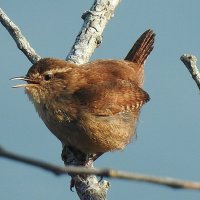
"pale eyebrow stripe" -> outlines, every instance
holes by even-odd
[[[57,69],[59,68],[55,69],[52,69],[45,72],[44,74],[53,73],[51,74],[56,73],[61,73],[66,72],[72,69],[73,68],[63,68]]]

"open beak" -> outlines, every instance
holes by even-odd
[[[23,76],[19,77],[15,77],[10,79],[11,80],[21,80],[29,82],[25,84],[19,84],[11,87],[14,88],[19,88],[24,87],[24,88],[28,86],[31,86],[36,84],[36,82],[32,81],[30,78]]]

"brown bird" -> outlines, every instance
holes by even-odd
[[[71,146],[85,153],[97,154],[101,154],[105,152],[123,149],[131,140],[135,132],[137,122],[141,107],[145,103],[150,99],[149,95],[142,89],[144,78],[144,64],[153,47],[155,35],[152,30],[146,30],[136,42],[124,60],[97,60],[81,65],[77,65],[68,61],[52,58],[45,58],[40,60],[30,68],[26,76],[13,78],[14,79],[23,80],[27,82],[26,84],[16,85],[15,88],[24,87],[26,93],[35,106],[36,110],[48,128],[63,144]]]

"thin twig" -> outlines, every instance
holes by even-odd
[[[195,81],[200,91],[200,73],[197,66],[197,58],[193,55],[187,54],[185,54],[180,57],[181,60],[185,65],[189,71],[192,76],[192,77]]]
[[[19,155],[15,153],[10,152],[0,147],[0,157],[2,157],[6,158],[20,162],[34,166],[38,167],[53,173],[56,175],[62,175],[70,173],[71,174],[85,174],[89,175],[93,174],[94,175],[112,178],[129,180],[147,182],[171,187],[172,188],[179,189],[183,188],[188,189],[200,190],[200,182],[194,182],[172,178],[166,177],[160,177],[145,175],[137,173],[135,173],[120,171],[112,169],[102,169],[81,167],[71,166],[62,167],[50,164],[50,163],[45,162]]]
[[[4,11],[0,8],[0,21],[2,24],[4,26],[15,41],[18,47],[26,56],[29,60],[30,62],[34,64],[36,62],[41,58],[30,45],[26,38],[23,36],[20,30],[17,25],[14,24],[9,18]]]

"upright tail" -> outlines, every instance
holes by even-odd
[[[150,29],[146,31],[145,31],[138,39],[133,46],[125,58],[125,60],[131,61],[140,65],[140,66],[143,65],[146,60],[148,56],[151,52],[153,50],[154,46],[153,46],[155,38],[155,33]]]

